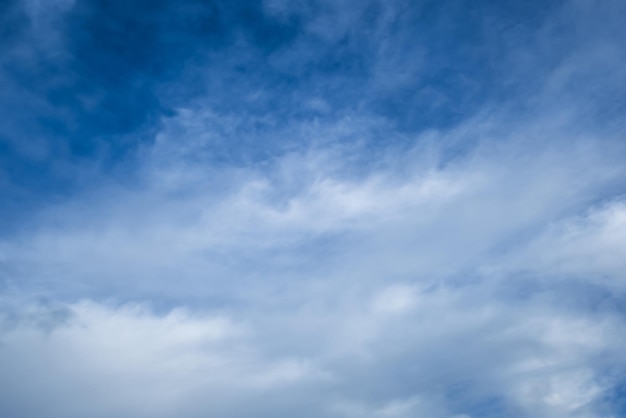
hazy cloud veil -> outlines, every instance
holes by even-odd
[[[621,1],[391,1],[7,0],[0,5],[0,417],[292,417],[435,418],[542,417],[618,418],[626,414],[626,5]]]

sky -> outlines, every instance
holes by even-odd
[[[454,0],[178,0],[5,0],[0,2],[0,416],[15,418],[249,418],[617,418],[626,416],[626,40],[626,3],[620,0]]]

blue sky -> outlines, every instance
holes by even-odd
[[[626,121],[626,3],[619,1],[329,1],[7,0],[0,5],[0,417],[137,417],[496,418],[615,418],[626,414]]]

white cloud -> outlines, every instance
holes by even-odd
[[[541,139],[560,132],[554,126],[544,133],[535,124],[501,137],[501,142],[481,141],[467,154],[446,158],[446,148],[469,136],[502,135],[502,129],[476,119],[454,131],[420,136],[412,149],[381,151],[380,159],[362,169],[358,145],[292,152],[263,165],[248,168],[204,169],[205,132],[218,116],[183,112],[180,126],[188,126],[187,149],[170,152],[181,128],[163,130],[153,151],[146,154],[144,176],[133,191],[108,186],[42,214],[34,228],[2,242],[0,253],[13,291],[72,301],[78,296],[114,296],[123,301],[151,299],[163,305],[188,307],[159,315],[140,305],[107,306],[96,302],[70,303],[71,317],[56,325],[40,313],[3,333],[0,362],[13,402],[4,405],[28,416],[44,409],[59,417],[84,416],[92,407],[102,410],[101,416],[203,416],[209,413],[245,416],[256,408],[279,416],[306,409],[303,416],[381,417],[427,415],[435,417],[473,416],[481,403],[494,398],[501,414],[524,416],[596,416],[604,392],[611,386],[599,377],[610,362],[623,364],[623,341],[614,337],[624,322],[615,310],[569,311],[565,300],[579,297],[577,288],[542,289],[517,296],[515,289],[550,280],[555,273],[579,277],[602,276],[603,280],[588,279],[610,289],[623,274],[624,207],[619,197],[599,206],[596,201],[611,197],[625,169],[617,151],[578,137],[565,147],[541,144]],[[319,130],[324,135],[349,135],[350,124],[343,120]],[[47,394],[26,403],[24,396],[34,391]],[[200,316],[202,309],[220,312],[217,316]],[[40,376],[34,387],[26,376]]]
[[[37,323],[50,312],[40,307],[25,311],[20,318],[5,318],[0,347],[1,384],[5,393],[1,409],[23,415],[82,416],[96,411],[95,416],[129,415],[141,417],[199,416],[229,411],[236,416],[245,416],[259,410],[280,414],[308,403],[304,416],[373,417],[409,417],[424,414],[435,417],[473,416],[471,407],[483,397],[498,397],[522,416],[563,416],[595,416],[593,405],[600,400],[604,386],[600,353],[622,359],[625,340],[613,338],[624,323],[613,316],[584,319],[555,307],[494,304],[486,294],[480,301],[461,288],[430,293],[426,302],[403,318],[344,304],[321,312],[299,311],[275,320],[269,312],[255,311],[242,322],[223,315],[209,315],[178,309],[159,314],[141,305],[112,306],[83,301],[66,307],[71,314],[44,329]],[[364,326],[370,326],[367,341],[353,336]],[[364,348],[369,353],[364,357],[354,353]],[[464,395],[455,400],[454,389]]]
[[[626,210],[623,197],[624,147],[614,131],[606,133],[577,120],[585,109],[579,102],[555,105],[577,79],[577,55],[558,68],[536,95],[537,110],[519,113],[487,107],[452,130],[415,134],[399,133],[393,123],[364,111],[327,112],[332,101],[324,97],[308,104],[325,115],[315,120],[262,120],[217,112],[199,102],[163,121],[163,129],[140,154],[139,180],[123,187],[110,182],[48,209],[17,234],[0,239],[0,260],[6,294],[0,326],[0,415],[65,417],[204,417],[209,416],[394,417],[472,418],[482,416],[548,417],[605,417],[607,395],[626,369],[623,308],[626,236]],[[229,141],[260,144],[285,138],[303,145],[251,163],[215,163],[213,151]],[[346,35],[356,18],[348,1],[309,23],[305,30],[330,42]],[[418,58],[395,78],[383,79],[388,68],[403,60],[383,43],[379,49],[373,90],[401,88],[421,66]],[[268,59],[277,67],[290,59],[278,51]],[[50,299],[53,306],[32,301],[40,297]],[[278,15],[287,5],[271,2]],[[143,301],[150,300],[161,310],[149,309]],[[273,127],[260,134],[256,124]],[[383,18],[378,34],[388,29]]]
[[[507,262],[509,267],[514,266],[521,269],[523,263],[528,270],[549,273],[562,277],[569,277],[623,290],[625,284],[626,260],[624,253],[626,246],[626,207],[621,198],[591,207],[586,213],[564,219],[552,225],[531,244],[528,249]]]
[[[29,321],[27,316],[18,321],[8,321],[0,337],[0,367],[3,371],[0,383],[5,394],[0,409],[5,412],[13,410],[17,413],[53,416],[83,416],[96,409],[95,416],[111,416],[116,413],[144,416],[175,416],[190,403],[201,410],[210,409],[223,402],[222,395],[247,397],[259,392],[278,390],[310,380],[325,379],[323,373],[303,359],[284,358],[275,360],[266,357],[251,344],[248,327],[222,316],[192,315],[188,311],[179,309],[158,315],[140,304],[115,307],[84,301],[67,307],[72,315],[49,329],[43,329]],[[23,398],[26,392],[39,394],[35,397]]]
[[[376,297],[374,300],[373,307],[374,311],[389,314],[400,314],[411,311],[418,302],[416,290],[413,286],[401,285],[394,285],[382,290]]]
[[[623,167],[611,151],[580,138],[565,149],[545,146],[518,133],[499,144],[482,144],[468,156],[446,161],[442,148],[468,135],[477,135],[483,125],[474,121],[454,132],[417,139],[417,145],[409,151],[381,150],[381,160],[364,172],[359,171],[360,163],[349,158],[361,150],[352,146],[292,153],[263,166],[245,169],[205,170],[202,156],[196,161],[167,152],[169,142],[177,142],[178,134],[164,131],[153,155],[146,162],[145,178],[134,191],[108,187],[55,209],[39,219],[39,227],[20,238],[3,242],[1,254],[14,273],[13,281],[43,285],[64,282],[64,289],[126,286],[128,292],[141,289],[178,295],[208,291],[223,292],[226,287],[242,285],[256,273],[276,278],[253,286],[282,286],[296,266],[304,278],[326,274],[330,283],[340,276],[358,277],[365,283],[391,279],[433,282],[459,274],[495,269],[507,248],[521,255],[520,247],[551,223],[560,222],[563,216],[583,211],[599,197],[594,190],[609,189],[623,174]],[[191,131],[187,155],[203,148],[205,140]],[[605,255],[619,268],[618,243],[609,244]],[[571,260],[572,256],[563,242],[551,251]],[[619,241],[620,232],[611,226],[605,234]],[[541,257],[532,254],[529,264],[539,262]],[[232,282],[222,278],[239,277]],[[332,127],[322,131],[332,134]]]

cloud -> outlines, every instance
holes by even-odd
[[[419,292],[422,303],[391,316],[356,299],[331,306],[318,299],[285,315],[263,308],[250,314],[194,313],[182,308],[159,313],[141,305],[108,305],[85,300],[65,307],[68,314],[48,328],[39,325],[48,312],[41,305],[14,319],[4,316],[0,350],[3,370],[2,385],[7,390],[1,408],[19,416],[45,413],[54,416],[133,414],[137,416],[199,416],[227,411],[235,416],[246,416],[259,410],[279,415],[292,413],[311,401],[304,416],[413,416],[422,412],[445,418],[462,415],[507,413],[522,416],[599,416],[603,391],[613,383],[602,372],[616,360],[623,361],[624,338],[617,338],[624,319],[604,312],[584,317],[549,303],[531,302],[496,303],[486,289],[449,287]]]
[[[562,280],[572,280],[606,287],[619,294],[623,293],[623,263],[621,255],[624,237],[624,199],[618,197],[590,207],[582,213],[562,219],[550,225],[540,234],[522,251],[518,252],[503,260],[500,267],[517,269],[530,272],[540,272],[544,275]]]
[[[314,369],[301,359],[262,359],[248,343],[250,336],[245,324],[238,324],[222,316],[197,316],[180,309],[158,315],[142,305],[108,306],[88,301],[82,301],[67,307],[70,317],[46,330],[39,328],[26,316],[5,323],[1,341],[3,378],[2,387],[6,389],[2,404],[3,413],[12,413],[20,416],[46,414],[53,416],[74,416],[85,414],[92,416],[110,416],[115,413],[132,413],[138,416],[173,416],[187,408],[190,402],[193,408],[214,408],[224,403],[224,396],[249,396],[295,385],[307,380],[325,378],[322,372]],[[34,399],[23,398],[24,391],[41,394]],[[39,375],[35,382],[30,378],[34,373]],[[194,414],[200,415],[204,409],[198,409]],[[204,393],[212,393],[207,399]]]
[[[312,416],[517,416],[599,416],[611,407],[604,398],[623,378],[605,371],[623,364],[622,315],[598,295],[584,302],[577,282],[598,283],[613,299],[620,297],[612,281],[620,278],[620,229],[623,205],[619,199],[598,206],[622,176],[622,165],[614,153],[582,136],[566,148],[539,145],[541,140],[518,131],[499,143],[481,142],[471,151],[450,159],[442,149],[459,135],[476,135],[482,125],[474,122],[450,134],[418,139],[409,151],[389,149],[366,171],[353,153],[365,151],[357,144],[289,153],[265,165],[205,170],[202,151],[212,137],[186,135],[187,147],[168,152],[177,134],[164,131],[146,159],[137,190],[108,186],[54,208],[39,219],[37,227],[3,242],[1,255],[8,274],[4,286],[27,300],[34,295],[62,301],[88,296],[92,301],[70,302],[60,324],[42,330],[37,321],[22,321],[5,331],[3,356],[10,377],[36,373],[22,368],[36,359],[49,374],[40,391],[49,395],[39,404],[61,416],[80,416],[88,405],[101,405],[94,394],[103,392],[102,416],[130,413],[136,416],[199,416],[221,412],[243,417],[260,410],[277,416],[303,412]],[[87,403],[73,404],[65,399],[85,390],[79,379],[88,379]],[[320,132],[345,134],[350,125],[321,127]],[[10,403],[18,415],[36,414],[24,404]],[[148,299],[165,314],[131,304]],[[185,127],[205,121],[185,115]],[[27,387],[14,384],[17,400]],[[101,298],[117,300],[117,305],[102,305]],[[556,273],[569,281],[553,281]],[[211,132],[201,127],[188,132]]]
[[[0,290],[0,415],[15,417],[204,417],[208,416],[337,417],[610,417],[623,415],[626,368],[624,329],[625,150],[620,109],[624,104],[623,5],[615,0],[599,7],[586,1],[490,5],[419,2],[213,2],[107,4],[100,1],[39,2],[28,0],[0,6],[0,43],[7,48],[0,71],[1,104],[6,116],[0,124]]]

